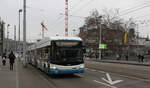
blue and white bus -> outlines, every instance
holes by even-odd
[[[49,37],[51,38],[46,38],[40,41],[39,41],[28,48],[28,55],[29,63],[30,63],[43,71],[44,71],[49,74],[53,75],[54,74],[68,74],[79,73],[83,73],[85,71],[84,66],[84,51],[85,51],[83,47],[83,43],[81,39],[82,38],[76,37]]]

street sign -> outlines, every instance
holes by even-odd
[[[107,47],[107,45],[105,44],[99,44],[99,49],[106,49]]]

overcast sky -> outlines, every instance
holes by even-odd
[[[64,19],[64,15],[60,15],[60,13],[64,13],[65,5],[65,0],[27,0],[27,39],[28,41],[32,41],[36,39],[41,38],[41,26],[40,24],[43,20],[48,29],[48,31],[45,31],[45,36],[56,36],[56,34],[63,36],[65,33]],[[148,4],[143,4],[146,5],[150,5],[150,1],[146,0],[69,0],[69,14],[77,16],[81,16],[85,17],[88,16],[93,9],[96,9],[100,12],[98,13],[103,13],[102,10],[107,8],[108,9],[116,9],[116,8],[120,10],[120,13],[122,13],[126,10],[146,2]],[[23,0],[0,0],[0,16],[6,23],[11,25],[9,31],[10,29],[10,37],[13,38],[13,26],[16,25],[17,25],[17,31],[18,29],[18,10],[23,7]],[[139,28],[140,29],[138,29],[142,36],[148,36],[146,35],[150,33],[149,27],[150,29],[150,6],[143,9],[125,15],[120,17],[125,19],[129,19],[130,17],[137,18],[134,20],[138,20],[137,23],[139,23]],[[84,18],[74,17],[69,17],[69,35],[72,36],[73,34],[73,29],[77,30],[77,32],[79,31],[78,28],[84,24]],[[140,24],[141,22],[139,21],[144,21],[145,19],[145,23],[142,25]],[[21,37],[22,39],[22,35],[21,33]],[[22,28],[22,23],[21,26]]]

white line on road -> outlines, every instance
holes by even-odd
[[[107,72],[101,71],[97,71],[101,73],[105,73]]]
[[[94,69],[86,68],[86,70],[94,71],[95,72],[105,73],[107,72],[101,71],[99,71]]]
[[[101,79],[103,80],[111,85],[113,85],[123,81],[124,80],[119,80],[113,81],[110,75],[108,74],[110,73],[106,73],[106,75],[107,79],[103,78]]]
[[[143,79],[131,76],[128,76],[115,73],[113,73],[111,74],[117,75],[121,77],[132,79],[140,80],[143,81],[150,82],[150,80]],[[96,72],[105,73],[107,72],[101,71],[96,70]],[[95,71],[93,69],[87,68],[85,69],[92,71],[92,70]]]
[[[121,75],[116,73],[112,73],[112,74],[117,75],[121,77],[132,79],[141,80],[141,81],[150,82],[150,80],[143,79],[131,76]],[[105,73],[107,72],[101,71],[96,70],[96,72],[99,72],[104,74]],[[94,69],[86,68],[88,70],[92,71]]]
[[[114,73],[111,74],[114,74],[119,75],[121,77],[132,79],[140,80],[143,81],[150,82],[150,80],[143,79],[131,76],[122,75]]]
[[[96,70],[92,69],[90,70],[96,72]]]
[[[116,88],[118,87],[112,86],[110,85],[96,80],[93,80],[94,82],[107,86],[111,88]]]
[[[19,88],[19,84],[18,71],[18,64],[16,60],[16,88]]]

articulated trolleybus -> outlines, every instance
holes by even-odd
[[[49,37],[51,38],[46,38],[32,45],[28,48],[28,53],[27,51],[29,62],[29,63],[45,72],[48,74],[52,75],[57,74],[68,74],[79,73],[83,73],[85,69],[84,68],[84,59],[83,61],[84,53],[85,49],[83,47],[82,40],[78,37]]]

